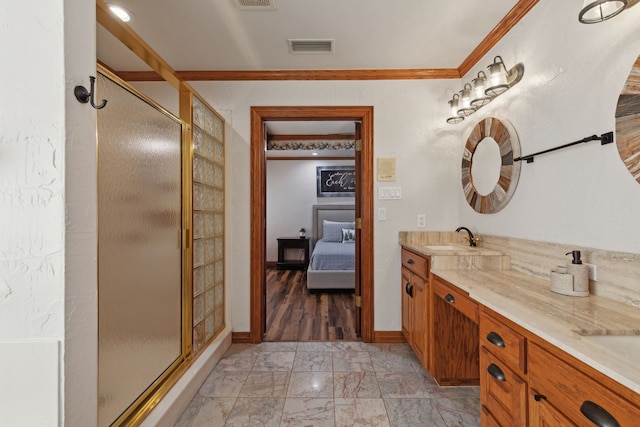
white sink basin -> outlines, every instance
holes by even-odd
[[[429,250],[436,250],[434,251],[441,250],[445,251],[458,250],[467,250],[471,248],[469,247],[464,247],[456,245],[425,245],[424,247]]]

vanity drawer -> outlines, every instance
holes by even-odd
[[[571,365],[571,356],[567,355],[563,360],[532,342],[528,349],[529,386],[539,393],[535,398],[544,400],[557,409],[573,422],[579,425],[592,425],[584,413],[603,419],[611,417],[617,421],[621,426],[630,426],[637,425],[640,418],[640,408],[626,400],[612,390]],[[617,425],[612,423],[602,425]]]
[[[442,279],[434,275],[433,278],[433,292],[437,297],[441,298],[473,322],[473,323],[478,324],[478,307],[477,303],[470,299],[467,293],[442,280]]]
[[[498,424],[504,426],[526,426],[527,420],[526,414],[527,396],[527,387],[525,382],[504,363],[482,346],[480,353],[480,378],[481,402],[489,411]]]
[[[424,279],[428,279],[428,273],[429,271],[427,258],[420,255],[414,253],[408,250],[403,248],[401,258],[402,256],[402,266],[405,267],[414,273],[418,275]]]
[[[485,347],[511,368],[522,373],[526,373],[526,363],[525,338],[513,329],[493,317],[482,310],[480,314],[480,321],[479,328],[481,345]]]

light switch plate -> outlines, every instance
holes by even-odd
[[[379,187],[378,192],[378,199],[382,200],[401,199],[401,187]]]
[[[378,209],[378,220],[382,221],[386,220],[386,208],[382,208],[382,207]]]

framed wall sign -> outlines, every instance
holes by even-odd
[[[355,197],[355,166],[316,166],[317,194],[318,197]]]

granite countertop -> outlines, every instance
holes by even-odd
[[[431,272],[467,292],[474,300],[500,314],[636,392],[640,394],[640,308],[593,295],[586,297],[570,297],[551,292],[547,281],[508,269],[497,270],[461,269],[435,269]]]

